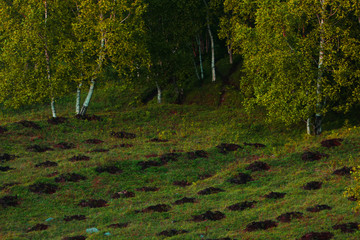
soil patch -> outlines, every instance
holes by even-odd
[[[222,212],[218,211],[212,212],[213,211],[208,211],[203,214],[198,215],[194,215],[192,221],[199,222],[208,220],[213,221],[221,220],[222,219],[226,217]]]
[[[30,184],[29,189],[30,191],[38,194],[51,194],[55,193],[58,189],[57,185],[45,183],[39,183],[31,185]]]
[[[145,213],[156,212],[167,212],[172,209],[171,208],[169,205],[163,204],[157,204],[159,205],[150,206],[140,211]]]
[[[191,152],[187,152],[187,155],[188,159],[193,160],[199,158],[208,158],[208,153],[206,151],[202,150],[196,150],[198,151]]]
[[[56,176],[59,174],[57,171],[54,172],[47,175],[45,175],[49,178]]]
[[[220,188],[210,187],[205,189],[204,189],[198,192],[197,194],[202,195],[206,195],[215,194],[220,192],[224,192],[226,191]]]
[[[13,170],[16,168],[12,168],[8,166],[3,166],[5,167],[1,166],[0,167],[0,172],[6,172],[12,170]]]
[[[178,230],[172,229],[170,230],[166,230],[159,233],[158,232],[158,236],[172,237],[173,236],[181,234],[188,233],[188,231],[184,230]]]
[[[270,228],[276,227],[278,225],[275,221],[269,220],[264,220],[266,221],[253,222],[247,225],[247,226],[245,230],[249,232],[253,231],[262,230],[266,230]]]
[[[280,199],[285,197],[286,193],[275,192],[271,192],[268,194],[264,195],[265,198],[270,199]]]
[[[25,127],[30,128],[36,129],[39,130],[42,128],[37,124],[31,121],[24,120],[19,122],[18,123]]]
[[[26,148],[26,150],[30,152],[36,152],[40,153],[48,151],[53,151],[53,149],[45,146],[36,145],[32,145]]]
[[[15,159],[16,157],[15,155],[11,155],[6,153],[2,155],[0,155],[0,162],[2,162],[2,163],[10,161]]]
[[[150,167],[157,167],[162,166],[166,164],[166,162],[156,161],[150,160],[152,161],[141,161],[136,164],[139,166],[141,166],[141,169],[144,170]]]
[[[97,200],[95,199],[90,199],[88,200],[81,200],[79,204],[78,205],[82,207],[86,207],[95,208],[105,207],[108,206],[106,201],[102,199]]]
[[[301,237],[300,240],[328,240],[334,237],[334,234],[329,232],[310,232]]]
[[[42,231],[48,229],[49,226],[44,224],[37,224],[31,228],[28,229],[27,232],[38,231]]]
[[[86,177],[79,174],[73,173],[69,173],[65,174],[62,174],[58,177],[55,178],[55,182],[77,182],[81,180],[85,180],[87,179]]]
[[[226,208],[232,211],[242,211],[246,209],[253,208],[257,202],[255,201],[250,201],[252,202],[247,201],[243,201],[245,202],[237,203]]]
[[[39,168],[40,167],[56,167],[59,165],[55,162],[50,161],[46,161],[35,165],[35,167]]]
[[[167,142],[170,140],[155,138],[151,139],[150,138],[150,142]]]
[[[258,149],[258,148],[262,148],[266,147],[266,145],[259,143],[248,143],[244,142],[243,144],[246,146],[252,146]]]
[[[112,148],[128,148],[133,147],[133,144],[122,144],[118,145],[113,145]]]
[[[200,180],[202,180],[210,178],[214,175],[211,174],[201,174],[203,175],[199,175],[198,178]]]
[[[351,174],[352,168],[344,166],[343,168],[335,170],[333,173],[334,175],[345,176],[350,176]]]
[[[310,162],[316,161],[322,159],[324,157],[328,158],[330,156],[327,154],[323,154],[319,152],[313,152],[307,151],[303,153],[301,157],[303,161]]]
[[[72,143],[65,142],[61,142],[59,143],[55,145],[54,144],[54,148],[67,149],[71,149],[75,148],[75,145]]]
[[[173,185],[177,186],[184,187],[192,185],[193,184],[188,182],[184,180],[182,181],[175,181],[174,180]]]
[[[179,156],[180,158],[180,154],[176,153],[167,153],[160,156],[160,161],[164,163],[167,163],[173,161],[177,161],[178,159]]]
[[[101,149],[95,149],[89,152],[92,153],[100,153],[109,152],[109,149],[105,149],[99,148]]]
[[[143,157],[148,158],[158,157],[158,155],[156,154],[148,154],[150,155],[146,155]]]
[[[115,166],[104,166],[102,167],[98,167],[94,170],[98,173],[101,173],[106,172],[112,174],[120,174],[124,171],[119,168]]]
[[[112,136],[116,138],[125,139],[132,139],[136,138],[136,134],[120,131],[121,132],[115,132],[113,131],[109,134]]]
[[[277,217],[277,220],[281,222],[289,222],[293,219],[299,219],[303,217],[303,213],[299,212],[289,212],[284,214],[283,214]]]
[[[8,130],[5,128],[0,126],[0,134],[2,134],[6,132]]]
[[[257,171],[269,170],[270,168],[270,166],[266,163],[260,161],[256,161],[250,164],[250,165],[246,167],[246,170]]]
[[[322,141],[321,144],[323,147],[330,148],[334,147],[339,146],[343,143],[340,143],[344,140],[339,138],[333,138],[335,139],[330,139]]]
[[[80,235],[78,236],[69,237],[65,237],[61,240],[84,240],[87,238],[84,236]]]
[[[315,205],[315,206],[307,208],[306,210],[310,212],[319,212],[323,210],[330,210],[333,208],[327,205]]]
[[[87,114],[83,115],[78,114],[74,116],[76,117],[74,118],[81,120],[96,121],[100,121],[102,120],[101,117],[94,115],[85,115]]]
[[[69,161],[73,162],[82,161],[89,161],[90,159],[90,157],[83,155],[76,155],[78,156],[74,156],[69,159]]]
[[[69,222],[67,221],[78,220],[76,221],[86,220],[86,217],[83,215],[73,215],[71,216],[66,216],[64,217],[64,221]]]
[[[239,173],[238,175],[233,178],[229,179],[229,182],[235,184],[245,184],[251,181],[253,181],[253,178],[248,174],[243,173]]]
[[[5,196],[1,198],[0,199],[0,206],[1,204],[4,208],[12,206],[14,207],[20,204],[19,200],[17,196]]]
[[[226,154],[228,152],[235,151],[239,149],[241,149],[243,148],[239,145],[235,144],[221,143],[221,144],[217,146],[215,146],[219,149],[220,153]]]
[[[51,118],[47,120],[48,123],[54,125],[62,124],[66,122],[67,120],[67,118],[63,117],[58,117],[54,118]]]
[[[334,224],[333,229],[336,230],[340,229],[342,231],[340,232],[347,233],[352,233],[356,231],[357,230],[359,230],[359,223],[353,222],[348,223],[335,225]]]
[[[107,226],[107,227],[114,228],[125,228],[129,226],[129,223],[115,223],[117,224],[112,224]]]
[[[159,190],[161,188],[153,187],[143,187],[135,189],[136,191],[149,192],[154,192]]]
[[[90,144],[100,144],[104,142],[104,141],[97,139],[88,139],[84,141],[85,143]]]
[[[135,197],[135,193],[133,192],[128,191],[124,190],[125,191],[121,191],[114,194],[112,196],[113,199],[124,198],[128,198]]]
[[[316,190],[321,188],[322,186],[322,182],[321,182],[314,181],[310,182],[304,185],[303,188],[303,189],[308,190]]]
[[[195,198],[190,198],[184,197],[184,198],[177,200],[174,202],[174,205],[179,205],[187,203],[195,203],[197,202]]]

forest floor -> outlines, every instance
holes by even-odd
[[[292,127],[266,125],[260,117],[250,118],[237,109],[173,105],[150,106],[119,112],[104,111],[84,119],[75,118],[69,114],[59,122],[47,121],[43,112],[24,113],[2,118],[0,133],[0,239],[194,239],[360,239],[359,214],[354,211],[357,203],[343,194],[353,183],[349,168],[359,165],[360,129],[355,126],[347,126],[326,131],[319,137],[308,136]]]

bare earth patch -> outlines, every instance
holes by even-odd
[[[95,208],[105,207],[108,206],[106,201],[102,199],[97,200],[95,199],[90,199],[88,200],[81,200],[79,204],[78,205],[82,207],[86,207]]]
[[[323,147],[330,148],[336,147],[341,145],[343,140],[344,139],[338,138],[333,138],[335,139],[330,139],[322,141],[321,144]]]
[[[308,162],[318,161],[319,160],[325,157],[327,158],[330,156],[327,154],[323,154],[319,152],[315,152],[307,151],[303,153],[301,157],[303,161]]]
[[[265,171],[270,169],[270,166],[266,163],[260,161],[256,161],[250,164],[250,165],[246,167],[246,170],[251,170],[252,172],[257,171]]]
[[[177,200],[174,202],[174,205],[181,205],[187,203],[197,203],[197,200],[194,198],[190,198],[184,197],[184,198]]]
[[[116,138],[125,139],[132,139],[136,138],[136,134],[120,131],[121,132],[115,132],[113,131],[109,134],[112,136]]]
[[[271,192],[268,194],[264,195],[265,198],[270,199],[280,199],[285,197],[286,193],[275,192]]]
[[[207,195],[214,194],[222,192],[225,192],[225,190],[218,188],[213,187],[209,187],[209,188],[204,189],[198,192],[197,194],[202,195]]]
[[[208,220],[213,221],[217,221],[222,219],[226,217],[222,212],[218,211],[212,212],[213,211],[208,211],[203,214],[193,216],[192,221],[196,222],[200,222]]]
[[[158,232],[158,236],[172,237],[173,236],[181,234],[188,233],[188,231],[184,230],[178,230],[172,229],[170,230],[166,230],[159,233]]]
[[[230,183],[237,184],[245,184],[251,181],[253,181],[253,177],[252,179],[251,175],[244,173],[240,173],[234,177],[230,179],[229,180]]]
[[[262,230],[266,230],[270,228],[276,227],[278,225],[275,221],[269,220],[264,220],[266,221],[253,222],[247,225],[245,231],[251,232],[252,231]]]
[[[77,155],[72,157],[68,160],[72,162],[83,161],[89,161],[90,159],[90,157],[83,155]]]
[[[322,182],[314,181],[312,181],[308,183],[303,186],[303,189],[308,190],[317,190],[321,188],[322,186]]]
[[[303,217],[303,213],[299,212],[289,212],[284,214],[283,214],[277,217],[277,220],[281,222],[289,222],[293,219],[299,219]]]
[[[128,191],[124,190],[125,191],[120,191],[116,193],[115,192],[112,196],[113,199],[124,198],[128,198],[135,197],[135,193],[133,192]]]
[[[71,221],[75,220],[78,221],[86,220],[86,217],[83,215],[73,215],[71,216],[66,216],[64,217],[64,221],[68,222]]]
[[[57,185],[45,183],[39,183],[31,185],[30,184],[29,189],[30,191],[38,194],[51,194],[55,193],[58,189]]]
[[[13,207],[14,207],[20,204],[19,200],[17,196],[5,196],[1,198],[0,199],[0,205],[4,207],[4,208],[12,206]]]
[[[257,202],[255,201],[248,202],[250,201],[243,201],[245,202],[237,203],[226,208],[232,211],[244,211],[242,210],[253,208]]]
[[[41,167],[47,167],[45,168],[50,167],[56,167],[59,165],[55,162],[49,161],[44,161],[46,162],[39,163],[34,166],[38,168]]]
[[[300,240],[328,240],[334,237],[334,234],[329,232],[310,232],[301,237]]]
[[[28,229],[27,232],[38,231],[42,231],[48,229],[49,226],[44,224],[36,224],[36,225]]]
[[[315,206],[307,208],[306,210],[310,212],[319,212],[325,210],[330,210],[333,208],[327,205],[315,205]]]
[[[359,223],[353,222],[348,223],[335,225],[332,228],[335,230],[341,230],[341,232],[346,233],[352,233],[358,230],[359,230]]]

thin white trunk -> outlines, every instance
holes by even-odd
[[[211,50],[212,56],[211,61],[212,77],[212,81],[214,82],[216,81],[215,64],[215,60],[214,43],[213,36],[211,31],[209,21],[207,25],[210,38],[211,44]]]
[[[157,81],[156,80],[157,92],[157,98],[158,104],[161,104],[162,100],[162,92],[160,87]]]
[[[307,134],[310,135],[311,135],[310,121],[310,118],[308,118],[306,122]]]
[[[81,109],[80,114],[80,115],[84,116],[85,115],[91,99],[94,91],[95,81],[96,80],[92,79],[90,85],[89,91],[85,100]]]
[[[57,118],[55,106],[55,101],[53,97],[51,100],[51,104],[52,116],[53,118]]]
[[[229,56],[229,60],[230,64],[233,64],[233,57],[232,48],[231,44],[232,46],[231,42],[227,47]]]
[[[201,43],[200,38],[197,37],[196,39],[199,49],[199,60],[201,79],[205,79],[204,78],[203,63],[202,58]]]
[[[200,79],[200,78],[197,67],[196,63],[193,57],[193,62],[195,69],[196,76],[198,79],[199,81]]]
[[[80,114],[80,110],[81,94],[81,89],[82,83],[80,83],[77,88],[76,101],[76,114]]]

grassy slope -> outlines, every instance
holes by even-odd
[[[4,117],[3,124],[9,131],[0,137],[0,153],[16,154],[19,158],[0,165],[17,168],[8,172],[0,172],[0,183],[19,182],[21,184],[3,189],[0,193],[0,198],[7,195],[17,195],[21,199],[19,207],[0,208],[0,239],[61,239],[65,236],[85,235],[90,239],[162,239],[157,233],[170,229],[187,230],[188,232],[168,239],[210,239],[224,237],[240,239],[298,239],[306,233],[313,231],[329,231],[335,234],[334,239],[360,239],[360,232],[347,234],[331,229],[333,225],[358,220],[358,215],[351,210],[356,204],[343,197],[344,190],[351,182],[350,178],[331,175],[336,168],[358,164],[360,136],[358,127],[348,127],[326,132],[320,137],[307,137],[295,130],[263,125],[261,115],[254,119],[247,118],[240,110],[223,108],[218,109],[196,106],[161,105],[144,107],[122,112],[99,112],[104,120],[100,122],[81,121],[70,117],[67,123],[55,127],[45,121],[44,109]],[[184,152],[177,162],[171,162],[164,166],[141,170],[136,162],[149,160],[144,155],[165,153],[176,151],[201,150],[209,151],[209,158],[187,159]],[[54,177],[45,177],[55,171],[60,174],[74,172],[84,175],[88,180],[78,182],[56,183],[61,189],[52,195],[39,195],[28,191],[29,185],[39,182],[55,183]],[[253,221],[274,220],[281,214],[292,211],[304,212],[304,218],[286,223],[279,223],[278,227],[263,231],[245,232],[246,225]],[[77,148],[69,150],[58,150],[42,153],[30,153],[25,150],[27,146],[34,144],[52,145],[64,141],[74,143]],[[263,149],[255,149],[248,146],[233,153],[221,154],[214,146],[223,143],[259,142],[268,145]],[[208,210],[223,212],[227,217],[219,221],[191,222],[192,215],[202,214]],[[331,156],[317,162],[303,163],[300,155],[306,150],[317,150]],[[102,208],[82,208],[77,205],[81,199],[105,199],[109,206]],[[255,180],[244,185],[232,185],[227,180],[240,172],[250,173]],[[244,168],[257,159],[271,165],[270,171],[252,173]],[[134,213],[155,204],[171,204],[171,211],[163,213]],[[243,211],[228,211],[226,207],[245,200],[258,202],[254,208]],[[320,147],[321,140],[340,136],[345,139],[341,146],[331,149]],[[117,175],[94,172],[96,167],[110,164],[122,168],[124,173]],[[121,131],[136,133],[138,138],[131,140],[119,140],[110,136],[110,131]],[[87,153],[96,148],[108,148],[119,143],[132,143],[133,148],[115,148],[106,153]],[[41,131],[23,127],[16,123],[21,119],[32,119],[43,127]],[[53,218],[47,230],[27,233],[27,229],[38,223],[44,223],[49,216]],[[122,190],[135,191],[136,197],[127,199],[111,199],[112,194]],[[200,197],[196,192],[211,186],[222,188],[225,192]],[[324,182],[321,190],[306,191],[302,189],[303,184],[315,180]],[[306,212],[306,208],[316,204],[326,204],[334,208],[317,213]],[[186,196],[198,198],[198,203],[175,206],[171,203]],[[271,191],[286,192],[285,199],[269,200],[262,197]],[[91,156],[91,161],[71,163],[67,160],[78,153]],[[57,168],[34,168],[36,164],[48,160],[58,162]],[[84,221],[64,222],[64,216],[82,214],[88,218]],[[144,186],[156,186],[161,189],[157,192],[139,192],[134,189]],[[186,180],[193,185],[184,188],[171,185],[174,180]],[[99,146],[83,143],[88,138],[98,138],[105,142]],[[106,227],[111,224],[130,222],[128,228],[114,229]],[[169,143],[153,143],[148,140],[154,137],[169,139]],[[85,230],[92,227],[99,228],[99,233],[87,234]],[[199,180],[198,175],[207,173],[212,174],[211,178]],[[110,232],[111,236],[105,237],[104,232]]]

